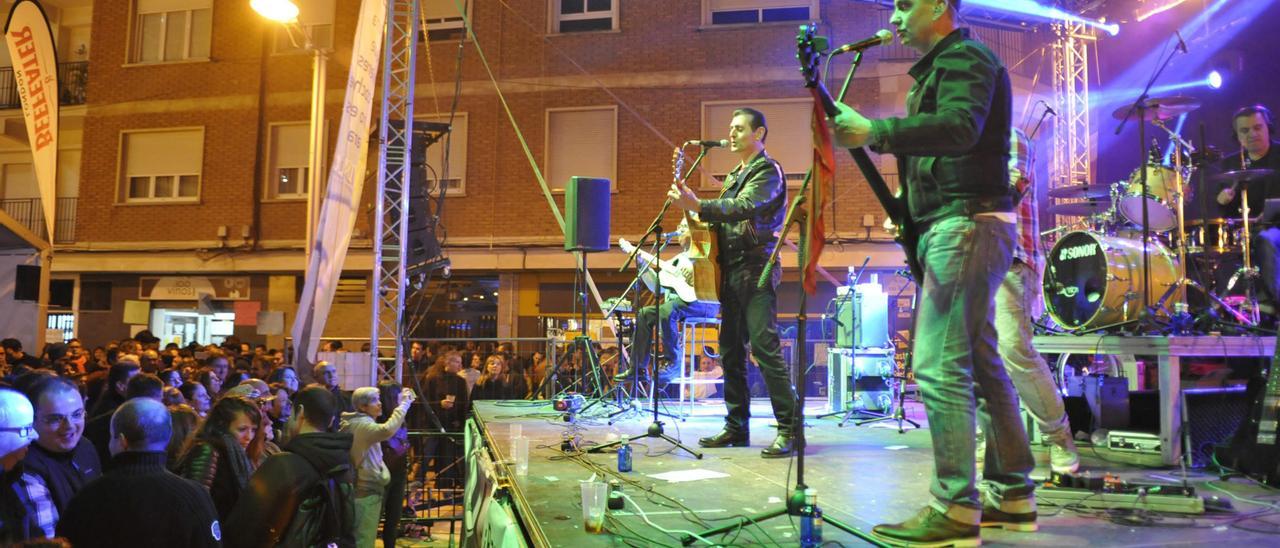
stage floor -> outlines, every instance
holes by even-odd
[[[825,400],[810,399],[806,405],[808,446],[805,481],[816,489],[823,513],[867,532],[874,523],[903,520],[929,501],[928,488],[933,464],[927,428],[898,433],[895,423],[838,427],[839,417],[816,419],[825,409]],[[724,524],[726,518],[778,509],[794,484],[795,459],[761,459],[758,451],[772,441],[775,432],[767,399],[752,402],[751,447],[705,450],[701,461],[660,439],[643,439],[634,444],[634,470],[624,476],[640,484],[623,488],[656,525],[671,530],[702,530],[671,504],[642,490],[640,486],[677,499],[711,527]],[[1188,475],[1200,495],[1235,496],[1233,513],[1210,512],[1191,519],[1167,514],[1108,516],[1105,512],[1054,507],[1041,501],[1038,533],[983,530],[983,542],[989,545],[1081,546],[1192,546],[1214,544],[1253,546],[1280,546],[1280,504],[1280,492],[1233,480],[1228,482],[1194,471]],[[531,438],[529,474],[516,480],[516,495],[541,535],[551,547],[621,545],[623,538],[583,532],[578,483],[598,472],[576,458],[568,458],[559,449],[566,432],[579,433],[584,447],[626,435],[643,434],[652,421],[652,413],[634,414],[609,426],[603,408],[592,409],[572,426],[548,405],[534,406],[532,402],[475,402],[475,413],[498,458],[508,458],[508,428],[518,422],[525,437]],[[1106,471],[1134,481],[1173,482],[1181,479],[1178,469],[1150,468],[1116,462],[1125,456],[1085,445],[1081,446],[1082,470],[1098,476]],[[697,449],[697,438],[715,433],[722,424],[724,404],[714,400],[699,403],[687,420],[664,418],[666,433]],[[798,545],[798,522],[782,516],[712,541],[742,545]],[[629,501],[625,510],[612,512],[612,529],[640,539],[632,545],[677,545],[677,537],[647,524]],[[722,477],[674,483],[651,478],[651,474],[706,470]],[[829,526],[824,529],[826,542],[862,546],[861,540]],[[616,474],[615,453],[584,454],[586,461]],[[1037,477],[1048,476],[1047,448],[1036,445]],[[907,416],[927,427],[922,405],[909,402]]]

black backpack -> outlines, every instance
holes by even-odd
[[[321,474],[320,478],[306,491],[305,495],[278,546],[289,547],[331,547],[346,548],[356,546],[354,531],[355,525],[353,494],[349,477],[350,464],[340,464]]]

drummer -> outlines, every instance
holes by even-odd
[[[1239,152],[1227,155],[1217,166],[1223,172],[1250,168],[1257,169],[1262,168],[1276,170],[1274,174],[1249,183],[1249,208],[1251,217],[1257,217],[1262,213],[1265,200],[1271,198],[1280,198],[1280,144],[1272,140],[1274,125],[1271,113],[1264,105],[1251,105],[1237,110],[1233,116],[1233,135],[1242,147]],[[1273,306],[1280,302],[1280,228],[1274,226],[1258,227],[1259,232],[1253,243],[1253,258],[1261,273],[1259,298],[1270,302]],[[1225,217],[1237,219],[1241,217],[1239,183],[1227,184],[1219,191],[1216,197]]]

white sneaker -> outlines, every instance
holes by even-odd
[[[1077,449],[1069,433],[1065,435],[1050,437],[1050,466],[1052,471],[1062,474],[1073,474],[1079,470],[1079,457]]]

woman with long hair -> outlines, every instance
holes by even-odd
[[[181,452],[174,469],[174,473],[200,483],[208,489],[221,520],[226,519],[253,472],[263,450],[262,414],[257,403],[243,396],[227,395],[218,400],[203,423]]]
[[[267,380],[270,384],[280,383],[291,397],[300,388],[298,375],[294,367],[287,365],[283,365],[274,369],[269,376]]]
[[[186,403],[191,406],[198,417],[203,418],[207,416],[212,406],[212,397],[203,383],[191,382],[185,382],[178,388],[182,394]]]
[[[182,448],[186,446],[188,440],[196,430],[199,424],[200,418],[196,411],[189,405],[182,404],[169,407],[172,430],[170,440],[166,450],[167,456],[167,462],[176,463],[181,455]]]
[[[210,398],[217,398],[221,393],[224,379],[220,378],[214,369],[206,367],[200,370],[196,376],[196,381],[204,386]]]
[[[487,357],[484,369],[471,394],[471,400],[522,399],[527,391],[527,387],[523,376],[514,375],[509,371],[502,355],[494,354]]]

